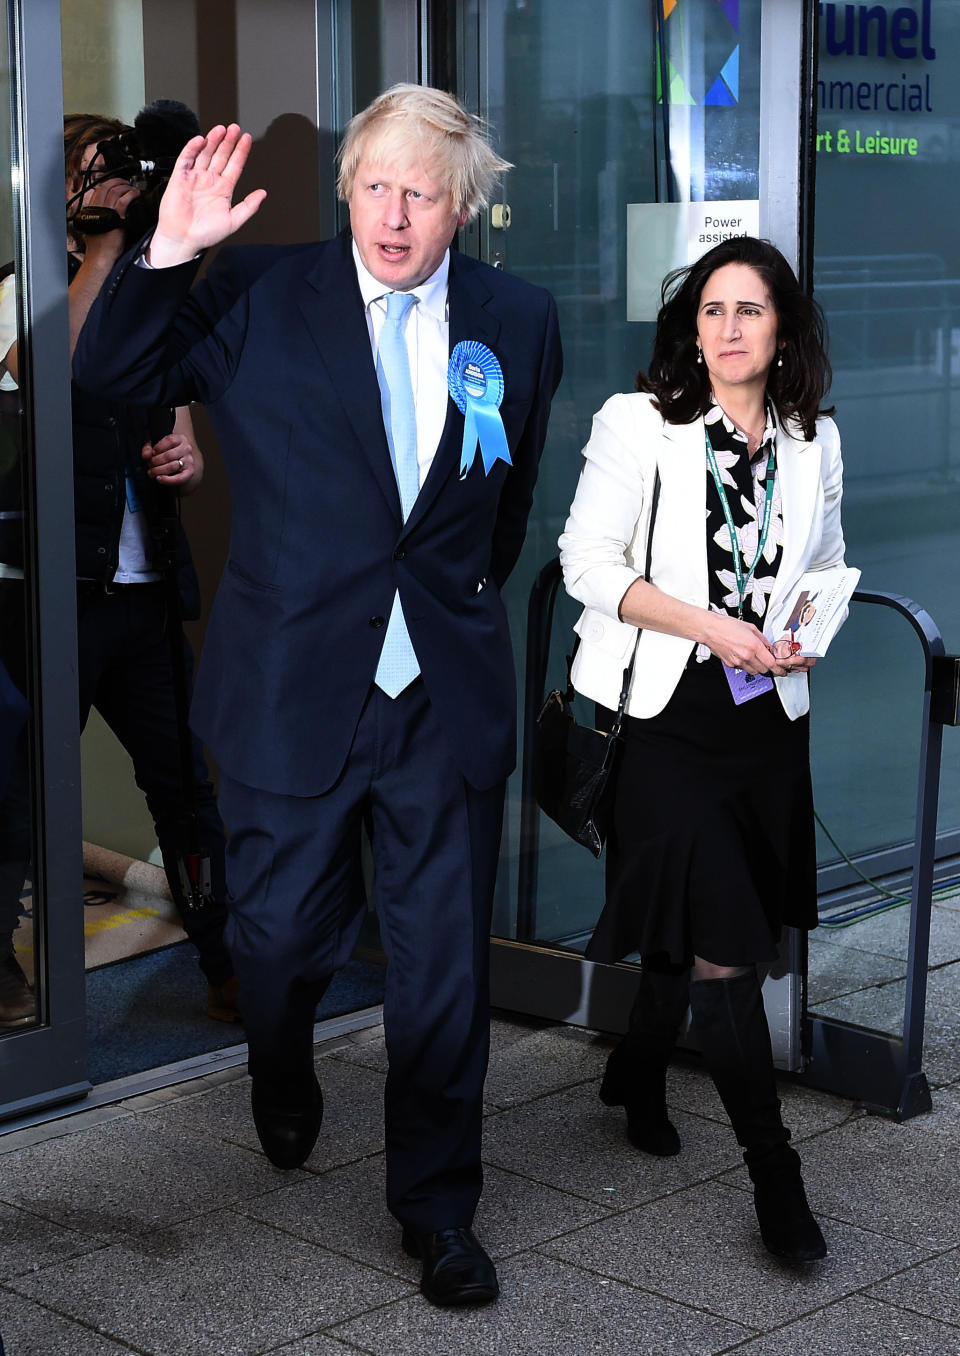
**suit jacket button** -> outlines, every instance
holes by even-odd
[[[382,616],[374,616],[369,619],[369,626],[375,629],[382,628],[385,624],[385,618]]]
[[[394,553],[394,560],[401,561],[406,557],[406,550],[402,547],[398,547]]]

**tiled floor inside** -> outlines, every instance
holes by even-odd
[[[960,1194],[956,1189],[960,1130],[960,1067],[933,1060],[934,1110],[903,1125],[866,1116],[848,1102],[785,1082],[781,1093],[804,1160],[808,1189],[831,1249],[827,1261],[807,1268],[785,1269],[766,1254],[758,1241],[745,1169],[710,1082],[697,1068],[680,1064],[671,1071],[669,1097],[685,1146],[679,1158],[658,1161],[633,1151],[623,1136],[622,1114],[598,1103],[597,1084],[610,1041],[576,1029],[501,1019],[494,1022],[485,1132],[486,1187],[476,1227],[499,1267],[503,1296],[481,1310],[438,1311],[419,1297],[416,1266],[399,1249],[399,1231],[383,1207],[382,1102],[385,1056],[381,1029],[376,1027],[316,1047],[328,1110],[320,1140],[304,1170],[282,1174],[260,1154],[249,1115],[247,1078],[235,1069],[109,1107],[0,1136],[0,1329],[8,1356],[261,1356],[341,1356],[350,1351],[386,1356],[583,1356],[587,1353],[742,1353],[746,1356],[831,1356],[842,1352],[960,1354]],[[932,1028],[937,1047],[955,1046],[960,1000],[955,993]]]

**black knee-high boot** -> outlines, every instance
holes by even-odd
[[[671,1156],[679,1153],[681,1146],[679,1135],[669,1119],[666,1106],[666,1074],[670,1056],[688,1005],[689,972],[671,973],[656,971],[643,967],[627,1033],[610,1054],[599,1094],[607,1106],[623,1106],[626,1110],[628,1139],[638,1148],[658,1156]]]
[[[754,1185],[755,1208],[764,1244],[771,1253],[787,1261],[810,1261],[826,1256],[826,1244],[806,1200],[798,1154],[789,1144],[790,1133],[781,1119],[769,1034],[758,977],[754,969],[729,979],[696,980],[690,984],[691,1011],[704,1059],[730,1119]]]

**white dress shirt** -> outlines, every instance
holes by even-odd
[[[433,461],[445,425],[448,398],[447,373],[449,354],[448,282],[449,254],[447,250],[438,269],[422,284],[410,291],[418,300],[408,316],[404,332],[416,408],[417,448],[420,487],[422,487]],[[375,363],[380,335],[386,315],[386,297],[391,290],[378,280],[365,268],[355,242],[352,248]]]

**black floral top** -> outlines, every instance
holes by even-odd
[[[748,455],[746,438],[733,424],[718,405],[714,403],[705,418],[737,534],[744,578],[756,555],[766,499],[766,471],[771,442],[775,436],[775,426],[768,407],[767,424],[760,446],[752,458]],[[728,529],[719,495],[708,465],[706,465],[707,489],[707,554],[710,610],[737,616],[739,599],[736,576],[732,560]],[[779,477],[776,473],[770,522],[763,554],[747,587],[743,607],[743,618],[762,629],[769,598],[782,556],[783,526]],[[707,658],[710,651],[699,645],[697,659]]]

